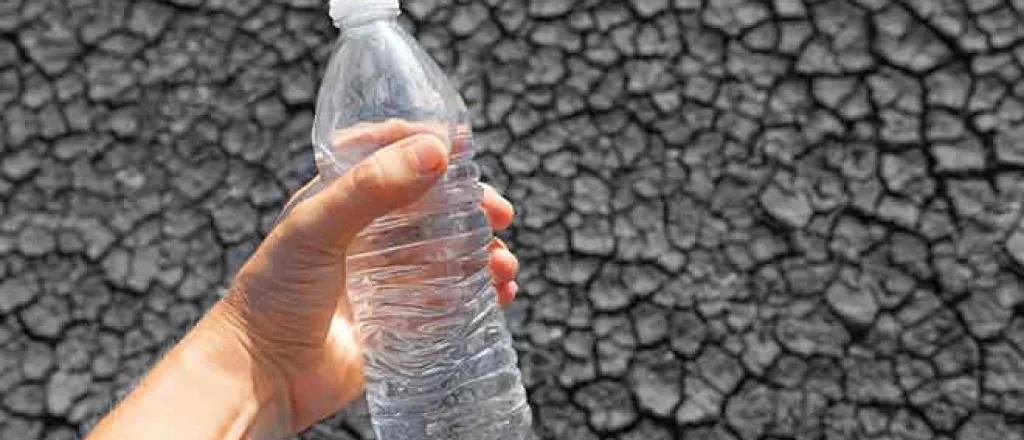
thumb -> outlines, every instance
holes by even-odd
[[[402,140],[375,153],[330,184],[314,197],[299,205],[286,221],[304,236],[317,241],[329,248],[330,254],[343,254],[351,240],[374,220],[421,198],[443,175],[448,168],[449,152],[446,140],[434,134],[419,134]]]

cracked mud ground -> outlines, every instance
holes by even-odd
[[[521,215],[508,238],[524,262],[522,298],[509,312],[540,436],[547,439],[895,439],[1024,440],[1024,122],[1024,4],[1018,0],[801,1],[797,0],[502,0],[472,1],[408,0],[405,23],[457,79],[473,110],[488,179],[518,203]],[[335,36],[320,0],[1,0],[0,22],[0,439],[71,439],[206,308],[267,231],[287,195],[314,173],[308,139],[318,78]],[[364,410],[355,407],[303,436],[307,438],[371,438]]]

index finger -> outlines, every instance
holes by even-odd
[[[399,119],[391,119],[383,122],[372,122],[362,123],[335,132],[331,138],[332,147],[338,149],[365,146],[383,146],[392,144],[414,135],[423,134],[434,134],[443,139],[449,139],[445,124],[435,123],[415,122]]]

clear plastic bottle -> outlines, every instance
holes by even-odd
[[[324,179],[330,181],[385,145],[334,145],[339,133],[358,125],[397,119],[444,128],[451,142],[452,153],[448,175],[420,201],[373,223],[352,245],[348,261],[348,289],[366,351],[367,399],[378,440],[462,439],[510,440],[532,438],[530,412],[504,316],[499,308],[486,266],[492,231],[479,205],[482,195],[479,167],[473,162],[473,141],[465,104],[442,70],[398,22],[398,0],[331,0],[331,15],[341,34],[320,90],[313,133],[318,165]]]

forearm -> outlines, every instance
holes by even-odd
[[[86,440],[179,440],[270,440],[284,438],[289,434],[289,409],[277,403],[288,399],[275,399],[281,392],[276,381],[264,374],[248,352],[218,315],[216,306],[173,350],[164,357],[131,394],[100,422]]]

